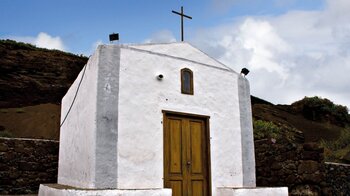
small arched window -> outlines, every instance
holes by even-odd
[[[181,93],[186,94],[193,95],[193,73],[190,69],[186,68],[182,69],[181,70]]]

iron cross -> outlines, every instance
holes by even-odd
[[[181,6],[181,13],[174,11],[171,12],[177,14],[181,16],[181,41],[184,41],[184,34],[183,19],[185,17],[191,19],[193,18],[190,16],[185,15],[183,12],[183,6]]]

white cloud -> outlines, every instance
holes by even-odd
[[[62,41],[60,37],[53,37],[45,33],[41,32],[41,34],[40,32],[35,40],[34,44],[39,47],[51,49],[65,50],[65,48]]]
[[[144,39],[144,43],[162,43],[175,42],[176,40],[174,36],[171,31],[167,30],[161,30],[163,31],[159,31],[151,35],[151,37],[145,40]]]
[[[276,103],[290,103],[306,96],[313,96],[317,95],[328,98],[339,104],[350,106],[350,81],[349,77],[350,69],[350,24],[348,20],[350,16],[350,0],[328,0],[325,9],[321,11],[290,11],[280,16],[248,16],[235,22],[209,29],[199,30],[192,43],[239,72],[242,67],[246,67],[252,71],[248,76],[251,82],[252,94]]]
[[[8,37],[8,39],[12,39],[18,41],[32,44],[38,47],[50,49],[66,50],[66,48],[63,43],[62,39],[58,36],[54,37],[44,32],[40,32],[36,37],[29,37],[31,36],[24,37],[12,36]]]

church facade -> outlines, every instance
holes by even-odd
[[[80,189],[90,189],[89,194],[103,194],[108,195],[113,192],[122,195],[230,195],[239,189],[251,192],[255,191],[255,165],[252,120],[249,84],[246,78],[187,43],[126,45],[100,45],[62,100],[62,121],[60,141],[58,185],[73,187],[72,195],[77,195]],[[38,195],[49,195],[58,188],[42,185]],[[288,194],[286,188],[269,189],[280,195]],[[264,193],[264,189],[259,189],[258,194]]]

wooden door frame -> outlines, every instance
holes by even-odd
[[[210,131],[209,122],[210,116],[203,115],[197,114],[186,113],[173,111],[166,110],[162,110],[163,116],[163,165],[163,185],[165,188],[165,177],[166,173],[165,168],[165,141],[166,140],[165,136],[165,132],[167,124],[166,117],[168,116],[172,116],[188,118],[197,119],[203,120],[205,124],[206,139],[207,145],[207,161],[208,169],[207,167],[208,177],[208,183],[207,181],[208,189],[208,195],[212,196],[211,181],[211,165],[210,146]]]

